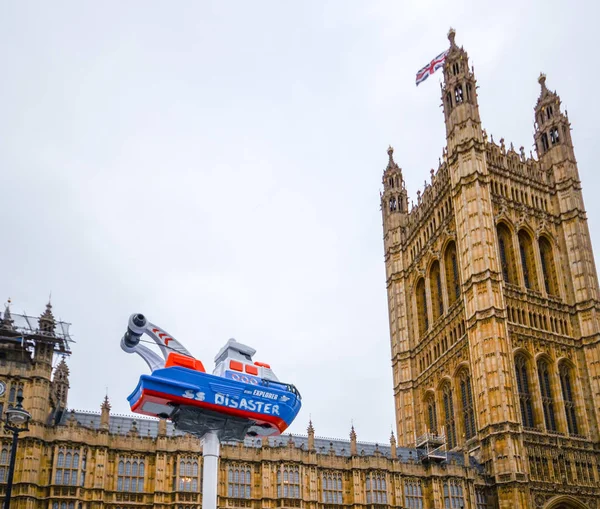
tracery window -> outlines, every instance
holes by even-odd
[[[551,144],[553,145],[558,144],[560,140],[559,137],[559,132],[557,127],[554,127],[550,129],[550,136]]]
[[[459,268],[456,250],[456,245],[453,241],[448,244],[445,251],[444,258],[448,303],[450,307],[457,299],[460,295],[460,285]]]
[[[179,491],[198,492],[199,484],[199,468],[197,459],[193,458],[181,458],[179,462],[178,473],[175,479],[175,489]]]
[[[475,490],[476,508],[477,509],[488,509],[487,496],[487,495],[484,489],[480,489],[476,488]]]
[[[538,290],[537,277],[534,258],[533,244],[530,235],[524,230],[520,230],[518,234],[519,245],[525,286],[528,289]]]
[[[547,430],[552,431],[557,431],[554,407],[554,402],[551,384],[551,380],[548,363],[545,359],[540,359],[537,364],[539,382],[541,394],[545,425]]]
[[[546,293],[550,295],[559,295],[558,286],[558,282],[554,260],[552,247],[548,239],[542,236],[539,240],[539,248],[544,282]]]
[[[433,318],[434,322],[444,314],[444,308],[442,294],[442,288],[440,266],[439,262],[436,260],[432,265],[430,271],[430,291],[432,303]]]
[[[442,397],[444,416],[444,427],[446,436],[447,444],[450,449],[454,448],[457,444],[456,437],[455,422],[454,409],[452,395],[452,389],[449,383],[446,383],[442,390]]]
[[[528,371],[528,362],[524,355],[520,354],[515,357],[515,366],[517,382],[517,389],[519,397],[522,422],[523,426],[527,428],[531,428],[535,427],[532,400],[532,396],[530,391],[530,387]]]
[[[80,462],[80,449],[66,449],[60,448],[57,457],[55,477],[55,484],[62,485],[76,486],[78,485],[83,486],[85,479],[85,461],[82,462],[81,474],[79,476]]]
[[[404,502],[407,509],[424,509],[424,502],[421,481],[412,479],[404,481]]]
[[[251,498],[251,468],[248,466],[230,466],[228,473],[228,496],[232,498]],[[279,496],[279,485],[278,488],[278,498]]]
[[[0,483],[3,483],[7,481],[9,462],[9,449],[7,445],[3,445],[0,454]]]
[[[283,465],[277,472],[277,494],[278,498],[294,498],[296,499],[301,498],[300,487],[300,478],[299,467],[293,466],[287,466]]]
[[[117,491],[134,492],[144,492],[145,463],[143,459],[136,457],[131,457],[129,458],[120,458],[118,465],[117,487]]]
[[[457,509],[464,508],[464,504],[463,489],[462,485],[459,481],[451,480],[444,483],[443,489],[444,493],[444,507],[447,508]]]
[[[385,474],[377,472],[373,472],[366,475],[366,486],[367,504],[387,504],[387,486],[385,476]]]
[[[427,415],[427,427],[428,427],[427,431],[434,434],[437,434],[437,419],[435,399],[432,393],[430,393],[425,400],[426,409]]]
[[[462,84],[461,86],[460,84],[456,86],[454,91],[455,93],[455,100],[457,105],[462,103],[463,101],[463,93]]]
[[[58,503],[60,502],[54,502],[52,507],[54,508],[52,509],[75,509],[75,503],[73,502],[64,502]]]
[[[322,474],[322,502],[326,504],[334,504],[341,505],[343,502],[343,492],[342,473],[326,472]]]
[[[549,145],[548,138],[547,134],[544,131],[541,136],[542,149],[542,153],[544,153],[549,149]]]
[[[475,415],[471,383],[471,378],[467,370],[463,370],[459,376],[463,421],[464,425],[465,439],[468,440],[476,435],[475,420]]]
[[[428,317],[427,310],[427,298],[426,293],[425,282],[424,278],[420,278],[417,284],[416,288],[417,310],[418,327],[419,331],[419,338],[425,335],[429,327]]]
[[[570,366],[564,362],[559,366],[559,371],[561,386],[565,409],[568,431],[570,435],[575,435],[579,434],[578,424],[576,414],[576,410],[572,370]]]

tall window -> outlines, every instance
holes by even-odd
[[[476,509],[488,509],[487,499],[487,495],[484,489],[475,488]]]
[[[119,460],[118,466],[117,489],[119,491],[132,492],[144,492],[145,463],[143,459],[134,457],[132,458],[123,458]]]
[[[9,462],[9,450],[7,446],[2,446],[0,454],[0,483],[3,483],[7,481]]]
[[[551,380],[550,376],[548,362],[544,359],[540,359],[538,362],[538,374],[541,393],[545,424],[548,431],[557,431],[554,407],[554,402],[552,394]]]
[[[299,468],[294,466],[282,466],[277,473],[277,494],[278,498],[301,498],[300,487],[300,477]]]
[[[552,295],[559,295],[558,286],[558,281],[554,261],[552,246],[546,237],[540,237],[539,242],[539,247],[544,283],[547,294]]]
[[[336,504],[341,505],[343,502],[343,486],[341,473],[326,472],[322,476],[322,502],[326,504]]]
[[[387,488],[385,474],[377,472],[378,473],[373,473],[367,474],[366,483],[367,504],[387,504]]]
[[[457,446],[456,438],[454,410],[452,395],[452,390],[450,384],[447,382],[442,391],[442,398],[444,414],[444,425],[447,444],[450,449],[451,449]]]
[[[518,232],[519,247],[524,278],[525,287],[529,289],[538,290],[537,277],[534,258],[533,244],[530,236],[524,229]]]
[[[427,415],[427,427],[428,427],[427,431],[434,434],[437,434],[437,420],[435,399],[433,395],[429,394],[426,399],[425,403]]]
[[[564,402],[568,430],[569,434],[575,435],[579,434],[576,412],[572,371],[569,365],[562,363],[559,369],[562,393]]]
[[[434,321],[444,314],[444,310],[442,292],[442,288],[440,266],[439,262],[435,261],[432,265],[430,271],[430,291],[432,303],[433,319]]]
[[[519,397],[522,422],[523,426],[527,428],[532,428],[535,426],[532,402],[528,372],[528,362],[524,355],[516,355],[515,364],[517,383],[517,388]]]
[[[502,223],[497,225],[497,234],[499,246],[500,262],[503,278],[506,283],[517,284],[517,280],[514,261],[514,256],[511,232],[506,225]]]
[[[75,449],[59,449],[57,460],[55,478],[55,484],[72,486],[83,485],[84,477],[84,472],[82,471],[81,480],[78,477],[80,458],[79,450]]]
[[[176,479],[176,489],[179,491],[198,492],[199,481],[198,477],[199,475],[198,460],[191,458],[184,458],[179,461],[178,475]]]
[[[453,480],[444,483],[443,491],[444,489],[444,507],[447,508],[457,509],[464,508],[464,501],[462,484],[460,482]]]
[[[60,502],[54,502],[52,506],[53,508],[54,509],[75,509],[75,503],[73,502],[64,502],[58,503]]]
[[[424,278],[420,278],[417,284],[416,288],[417,310],[418,316],[418,320],[419,336],[421,337],[425,335],[429,327],[427,311],[427,300],[426,293],[425,282]]]
[[[409,509],[423,509],[424,507],[423,494],[422,490],[421,481],[412,479],[404,481],[404,492],[405,506]]]
[[[460,287],[459,268],[456,250],[456,244],[452,240],[445,249],[444,259],[448,300],[449,305],[452,305],[460,295]]]
[[[455,88],[455,97],[456,103],[457,105],[463,102],[463,92],[462,85],[457,85]]]
[[[460,387],[462,408],[462,412],[464,423],[465,439],[468,440],[474,436],[476,432],[475,423],[475,415],[472,392],[471,381],[469,373],[465,370],[463,370],[460,375]]]
[[[251,468],[248,466],[233,466],[229,468],[228,475],[228,496],[232,498],[244,498],[248,499],[251,498]],[[279,495],[279,487],[278,489],[278,497]]]

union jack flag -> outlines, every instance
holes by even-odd
[[[428,78],[432,74],[436,71],[443,66],[446,57],[449,50],[447,50],[435,57],[432,61],[417,72],[416,79],[416,84],[417,86]]]

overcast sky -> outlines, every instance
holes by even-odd
[[[304,405],[290,431],[304,433],[311,415],[318,436],[347,437],[353,420],[360,440],[387,442],[394,420],[388,322],[379,197],[388,144],[393,145],[413,200],[437,162],[445,142],[438,73],[417,88],[414,73],[448,46],[446,34],[452,25],[475,67],[483,125],[496,138],[533,148],[533,107],[539,94],[539,71],[547,73],[547,85],[558,92],[568,110],[594,245],[600,251],[600,200],[592,200],[598,185],[598,68],[591,60],[598,45],[598,2],[531,1],[507,2],[361,1],[37,2],[0,0],[0,206],[2,213],[0,299],[12,298],[14,311],[40,315],[51,291],[55,315],[74,324],[69,407],[97,411],[107,390],[115,413],[128,413],[127,396],[147,369],[143,361],[120,351],[119,341],[131,312],[142,312],[181,341],[210,368],[217,351],[230,336],[259,350],[255,359],[270,363],[280,378],[298,385]]]

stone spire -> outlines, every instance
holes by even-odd
[[[384,191],[381,196],[382,201],[381,206],[384,213],[384,217],[394,213],[408,213],[408,200],[406,188],[401,169],[395,161],[393,157],[394,149],[390,145],[387,150],[388,156],[388,164],[383,174],[382,181]]]
[[[351,456],[356,456],[357,454],[357,435],[355,431],[354,427],[352,424],[350,435],[350,452]]]
[[[391,454],[391,458],[396,460],[397,456],[397,448],[395,436],[392,430],[390,438]]]
[[[442,87],[442,98],[446,127],[446,132],[448,151],[451,156],[457,150],[462,150],[461,146],[469,144],[472,140],[483,141],[476,91],[477,87],[473,69],[469,67],[468,53],[454,42],[456,33],[454,29],[450,29],[448,36],[450,47],[446,55],[443,68],[444,80]]]
[[[43,314],[39,318],[38,322],[40,331],[53,335],[56,326],[56,322],[52,312],[52,306],[50,301],[47,302],[46,308]]]
[[[309,419],[309,424],[307,429],[308,439],[308,447],[309,451],[311,451],[315,449],[315,432],[312,421],[313,420]]]
[[[1,321],[0,322],[0,328],[9,329],[14,329],[14,321],[12,317],[10,309],[11,299],[9,298],[6,305],[5,306],[5,310],[4,315]]]
[[[108,395],[106,395],[102,404],[101,407],[100,428],[104,430],[109,430],[110,414],[111,406],[109,400]]]

